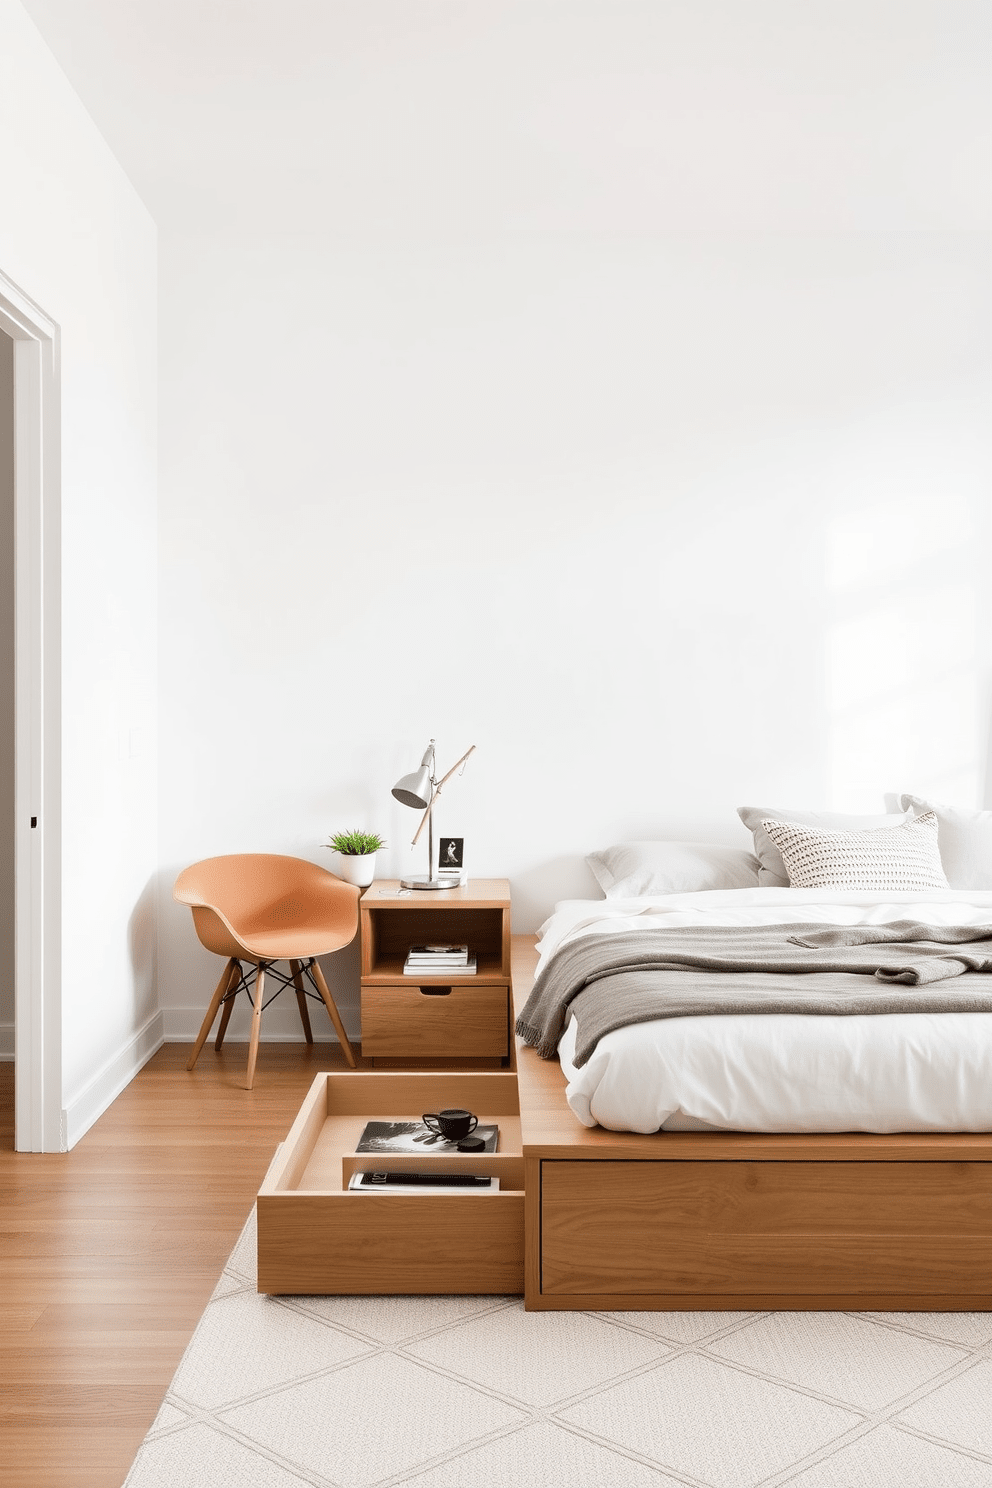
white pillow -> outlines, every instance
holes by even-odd
[[[762,825],[763,820],[790,821],[828,831],[861,831],[896,827],[908,821],[912,814],[908,809],[903,813],[880,815],[852,815],[823,812],[797,811],[745,806],[736,809],[746,828],[753,833],[754,851],[759,861],[759,886],[764,887],[789,887],[789,878],[781,855]]]
[[[862,831],[824,831],[798,823],[766,819],[762,825],[779,850],[786,865],[791,887],[885,891],[945,889],[949,887],[940,863],[937,816],[932,812],[914,818],[900,826]]]
[[[715,889],[754,888],[758,886],[758,861],[752,854],[742,849],[718,845],[663,841],[621,843],[587,856],[586,860],[607,898],[631,898]]]
[[[935,813],[938,824],[938,844],[943,867],[950,887],[954,889],[992,889],[992,810],[972,810],[947,806],[915,795],[903,794],[900,803],[906,809],[912,808],[919,813]]]

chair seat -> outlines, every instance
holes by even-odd
[[[347,946],[357,933],[360,890],[308,861],[270,854],[248,854],[206,859],[185,870],[176,881],[174,897],[191,908],[197,935],[204,947],[227,959],[227,965],[214,994],[187,1068],[192,1070],[215,1015],[224,1007],[216,1048],[221,1048],[235,994],[246,986],[239,963],[248,960],[258,966],[248,1066],[248,1089],[253,1083],[267,963],[289,961],[307,1041],[312,1042],[302,976],[309,976],[327,1009],[351,1067],[356,1065],[354,1053],[316,958]]]
[[[350,943],[356,933],[353,924],[341,927],[341,902],[334,891],[340,882],[328,875],[332,888],[330,895],[310,884],[307,895],[290,893],[242,915],[230,928],[250,955],[270,960],[313,957],[335,951]]]
[[[277,960],[306,959],[330,953],[340,949],[354,937],[335,936],[320,927],[306,928],[294,925],[281,930],[251,930],[243,928],[238,938],[252,959]]]

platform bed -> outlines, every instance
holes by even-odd
[[[644,1136],[585,1128],[567,1106],[562,1068],[519,1044],[516,1053],[525,1177],[525,1297],[528,1310],[992,1310],[992,1135],[779,1135],[664,1133]],[[521,1007],[530,987],[529,958],[521,957],[514,971],[515,1000]]]
[[[755,1309],[992,1311],[992,1135],[788,1135],[664,1133],[642,1136],[583,1127],[566,1103],[564,1075],[558,1061],[543,1061],[520,1042],[504,1071],[320,1074],[263,1183],[258,1199],[259,1291],[278,1293],[524,1293],[528,1310],[714,1310]],[[502,1180],[498,1195],[363,1197],[346,1192],[349,1175],[366,1162],[354,1150],[368,1117],[411,1117],[446,1104],[467,1106],[500,1126],[499,1153],[474,1162]],[[532,983],[533,939],[514,937],[514,998],[521,1007]],[[429,1156],[391,1157],[390,1167],[461,1166],[461,1160]]]

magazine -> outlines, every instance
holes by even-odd
[[[368,1193],[430,1194],[448,1195],[465,1193],[472,1194],[499,1193],[500,1181],[496,1176],[480,1176],[465,1174],[437,1174],[386,1172],[375,1172],[355,1173],[348,1183],[349,1192]]]
[[[414,1120],[400,1121],[373,1120],[368,1122],[356,1147],[355,1152],[434,1154],[457,1152],[457,1142],[448,1141],[432,1132],[423,1122]],[[498,1137],[498,1125],[480,1125],[470,1135],[483,1139],[485,1145],[481,1152],[496,1152]]]

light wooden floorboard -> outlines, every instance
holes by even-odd
[[[35,1155],[13,1152],[14,1066],[0,1063],[0,1474],[5,1488],[120,1488],[247,1215],[267,1166],[318,1070],[346,1068],[338,1045],[263,1044],[253,1091],[242,1089],[247,1046],[229,1043],[218,1056],[208,1045],[192,1075],[185,1071],[190,1045],[164,1045],[71,1153]]]

